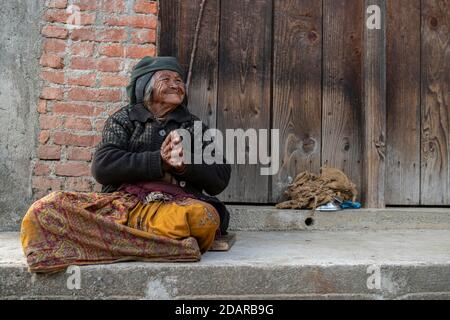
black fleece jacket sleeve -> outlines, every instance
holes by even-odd
[[[163,177],[162,162],[159,150],[157,151],[131,152],[127,151],[127,147],[129,138],[126,128],[111,116],[106,122],[101,143],[95,152],[91,168],[92,174],[98,183],[105,185],[119,185],[123,183],[130,183],[142,181],[152,181]]]

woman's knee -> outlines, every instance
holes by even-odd
[[[190,224],[198,227],[202,226],[204,227],[217,228],[220,223],[220,219],[218,214],[214,207],[207,203],[199,202],[194,205],[189,213],[189,220]]]
[[[189,224],[191,236],[197,239],[200,250],[203,253],[210,249],[214,241],[215,236],[220,224],[220,217],[215,208],[208,204],[201,204],[196,204],[190,213],[189,218]]]
[[[26,247],[35,239],[39,229],[40,229],[39,218],[38,216],[40,211],[45,207],[51,204],[52,201],[50,195],[47,195],[37,200],[29,207],[22,220],[21,225],[21,232],[20,236],[21,240],[23,246]]]
[[[38,211],[45,207],[52,205],[60,195],[63,191],[53,191],[47,195],[37,200],[30,206],[25,215],[23,221],[32,219]]]

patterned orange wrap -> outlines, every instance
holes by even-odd
[[[37,201],[30,207],[23,220],[21,231],[21,241],[30,272],[51,272],[63,270],[70,265],[97,264],[133,260],[166,262],[164,261],[200,261],[201,253],[208,250],[213,243],[215,234],[220,222],[218,214],[214,207],[207,203],[194,199],[186,198],[182,200],[167,202],[156,201],[143,205],[136,196],[122,191],[111,193],[85,193],[60,191],[52,193]]]

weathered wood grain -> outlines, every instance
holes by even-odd
[[[273,114],[272,127],[280,130],[280,169],[278,174],[272,177],[271,194],[273,203],[281,200],[282,192],[298,173],[307,170],[314,172],[318,172],[321,165],[321,126],[322,90],[322,1],[314,0],[282,0],[274,2],[274,33],[273,100]]]
[[[158,56],[178,56],[178,49],[179,23],[180,19],[179,14],[180,0],[160,0],[159,3],[159,20],[160,27],[158,31],[158,41],[157,39]]]
[[[363,1],[357,0],[324,0],[323,11],[323,101],[322,124],[322,164],[340,169],[357,185],[358,190],[361,190],[362,182],[362,130],[361,57],[362,45]]]
[[[387,133],[386,174],[386,189],[385,196],[386,204],[393,205],[418,205],[420,201],[420,41],[421,7],[420,0],[387,0]]]
[[[199,32],[196,52],[193,66],[188,98],[190,111],[201,119],[206,124],[212,128],[216,128],[217,102],[218,62],[218,44],[219,36],[220,4],[220,0],[209,0],[205,2],[205,6]],[[182,1],[180,5],[180,32],[178,53],[180,62],[186,71],[186,76],[188,72],[195,35],[195,30],[200,7],[201,0],[190,0],[188,1]]]
[[[366,0],[364,3],[365,21],[369,20],[369,16],[377,13],[368,9],[372,5],[376,5],[380,10],[379,20],[380,18],[380,29],[370,29],[365,23],[363,27],[363,67],[362,71],[363,83],[363,130],[364,134],[363,147],[363,170],[361,194],[361,199],[365,207],[372,208],[381,208],[385,207],[385,202],[384,193],[385,189],[386,129],[386,28],[385,24],[386,0]]]
[[[272,22],[272,0],[243,0],[241,1],[221,1],[221,23],[220,28],[218,114],[217,119],[217,125],[224,133],[226,128],[259,129],[270,129],[271,84]],[[268,199],[268,176],[260,175],[260,165],[233,165],[233,172],[229,186],[221,196],[221,199],[226,201],[259,202],[266,203]],[[246,153],[256,146],[247,144]]]
[[[421,204],[428,205],[450,205],[450,199],[450,69],[450,0],[423,0],[422,5],[422,66],[421,70],[422,78],[422,104],[421,109],[422,125],[421,182]]]

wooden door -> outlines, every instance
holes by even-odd
[[[388,134],[386,200],[387,204],[412,205],[450,205],[450,45],[450,0],[387,0],[388,17],[387,36],[387,129]]]
[[[361,193],[365,193],[364,156],[366,123],[364,117],[364,37],[366,0],[242,0],[238,1],[206,0],[199,32],[189,97],[189,108],[211,127],[219,128],[266,129],[275,128],[280,130],[280,171],[274,176],[260,176],[258,165],[233,165],[233,175],[229,186],[220,198],[228,202],[261,203],[274,203],[281,199],[283,190],[296,175],[305,170],[316,172],[324,165],[340,168],[356,183]],[[386,11],[383,15],[386,38],[386,62],[380,72],[386,69],[386,97],[379,98],[386,103],[386,114],[381,118],[385,122],[386,139],[385,176],[382,180],[384,188],[384,200],[387,205],[450,205],[450,119],[449,84],[450,69],[449,42],[450,0],[377,0]],[[159,55],[176,55],[187,71],[189,65],[201,0],[160,0]]]

